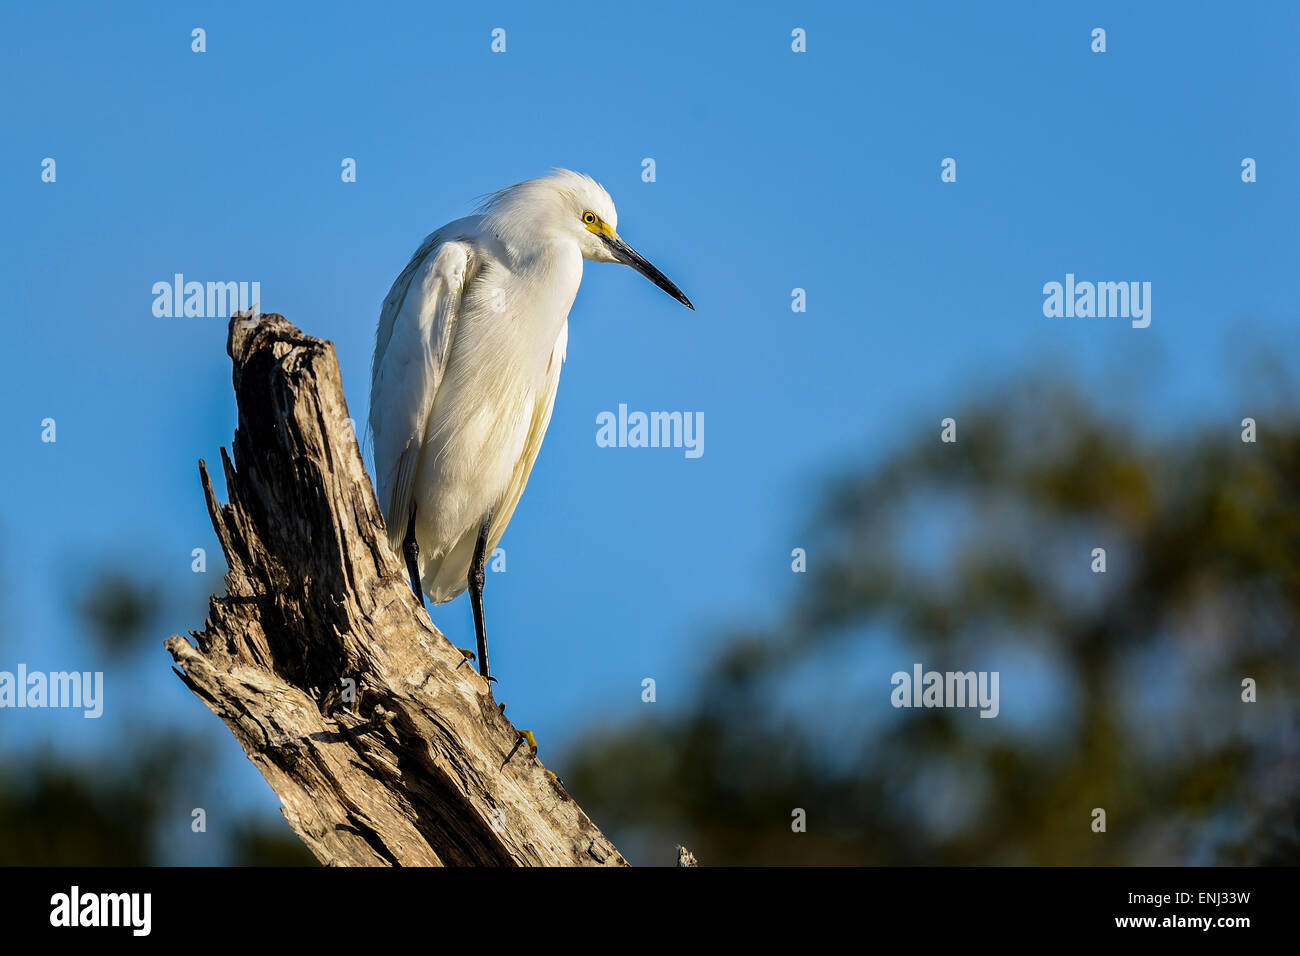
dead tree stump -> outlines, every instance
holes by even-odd
[[[204,630],[165,641],[187,686],[225,722],[279,797],[289,825],[323,864],[338,865],[627,865],[619,852],[588,818],[499,710],[490,689],[416,602],[400,560],[392,551],[345,403],[333,344],[306,336],[281,316],[240,314],[231,319],[228,341],[238,413],[232,460],[221,449],[228,501],[219,505],[205,463],[198,463],[208,510],[229,567],[223,596],[213,596]]]

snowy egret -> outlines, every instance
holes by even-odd
[[[370,422],[380,505],[387,519],[390,543],[403,554],[415,593],[439,605],[470,589],[480,673],[490,681],[482,600],[485,561],[500,540],[522,494],[551,417],[568,336],[567,317],[581,282],[584,259],[628,264],[692,310],[691,302],[672,282],[618,236],[615,205],[606,190],[588,176],[557,169],[550,175],[513,185],[488,197],[475,214],[449,223],[426,238],[393,285],[382,306],[372,369]]]

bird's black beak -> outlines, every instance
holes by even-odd
[[[600,237],[618,261],[630,266],[677,300],[692,310],[695,308],[690,301],[671,280],[624,241],[616,235],[600,234]]]

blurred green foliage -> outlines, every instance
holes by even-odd
[[[95,756],[69,751],[41,753],[0,751],[0,865],[153,865],[162,862],[186,862],[166,857],[166,844],[182,845],[176,834],[191,835],[189,817],[176,818],[188,795],[212,791],[211,776],[217,772],[210,741],[228,731],[213,717],[209,733],[195,737],[153,718],[144,726],[128,721],[116,733],[115,743]],[[71,607],[95,657],[103,657],[119,686],[139,686],[144,672],[167,665],[158,629],[163,607],[165,588],[144,579],[136,566],[125,560],[106,560],[90,575]],[[255,865],[314,865],[315,860],[285,824],[277,825],[249,817],[212,836],[225,843],[208,861]]]
[[[673,843],[688,845],[702,864],[1179,864],[1300,862],[1300,687],[1300,421],[1291,402],[1256,407],[1258,442],[1243,443],[1238,417],[1171,437],[1141,435],[1122,414],[1103,412],[1076,390],[1046,378],[1007,385],[957,413],[958,442],[940,443],[937,423],[880,462],[832,482],[807,537],[808,573],[799,575],[795,597],[763,627],[732,635],[708,665],[688,709],[592,732],[576,746],[565,784],[634,862],[670,864]],[[974,710],[889,708],[890,675],[915,663],[937,670],[1002,670],[1000,717],[981,721]],[[1106,548],[1107,573],[1091,572],[1093,547]],[[1242,679],[1257,681],[1258,703],[1242,702]],[[1107,832],[1092,832],[1092,809],[1106,810]],[[806,811],[807,832],[791,832],[794,808]],[[809,683],[820,692],[793,696],[790,690]]]
[[[94,576],[78,602],[77,608],[79,620],[97,644],[113,658],[119,658],[133,651],[154,626],[158,613],[161,589],[158,585],[144,582],[123,568],[107,567]]]

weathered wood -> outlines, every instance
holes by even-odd
[[[409,588],[402,562],[392,551],[345,403],[333,344],[304,335],[279,314],[232,318],[227,347],[233,361],[238,420],[231,460],[222,449],[228,504],[219,505],[204,462],[199,471],[212,523],[229,565],[224,596],[213,596],[203,632],[190,632],[196,646],[175,635],[165,642],[187,686],[225,722],[279,797],[289,825],[322,863],[342,865],[626,865],[623,858],[536,757],[495,703],[489,686],[433,624]]]

